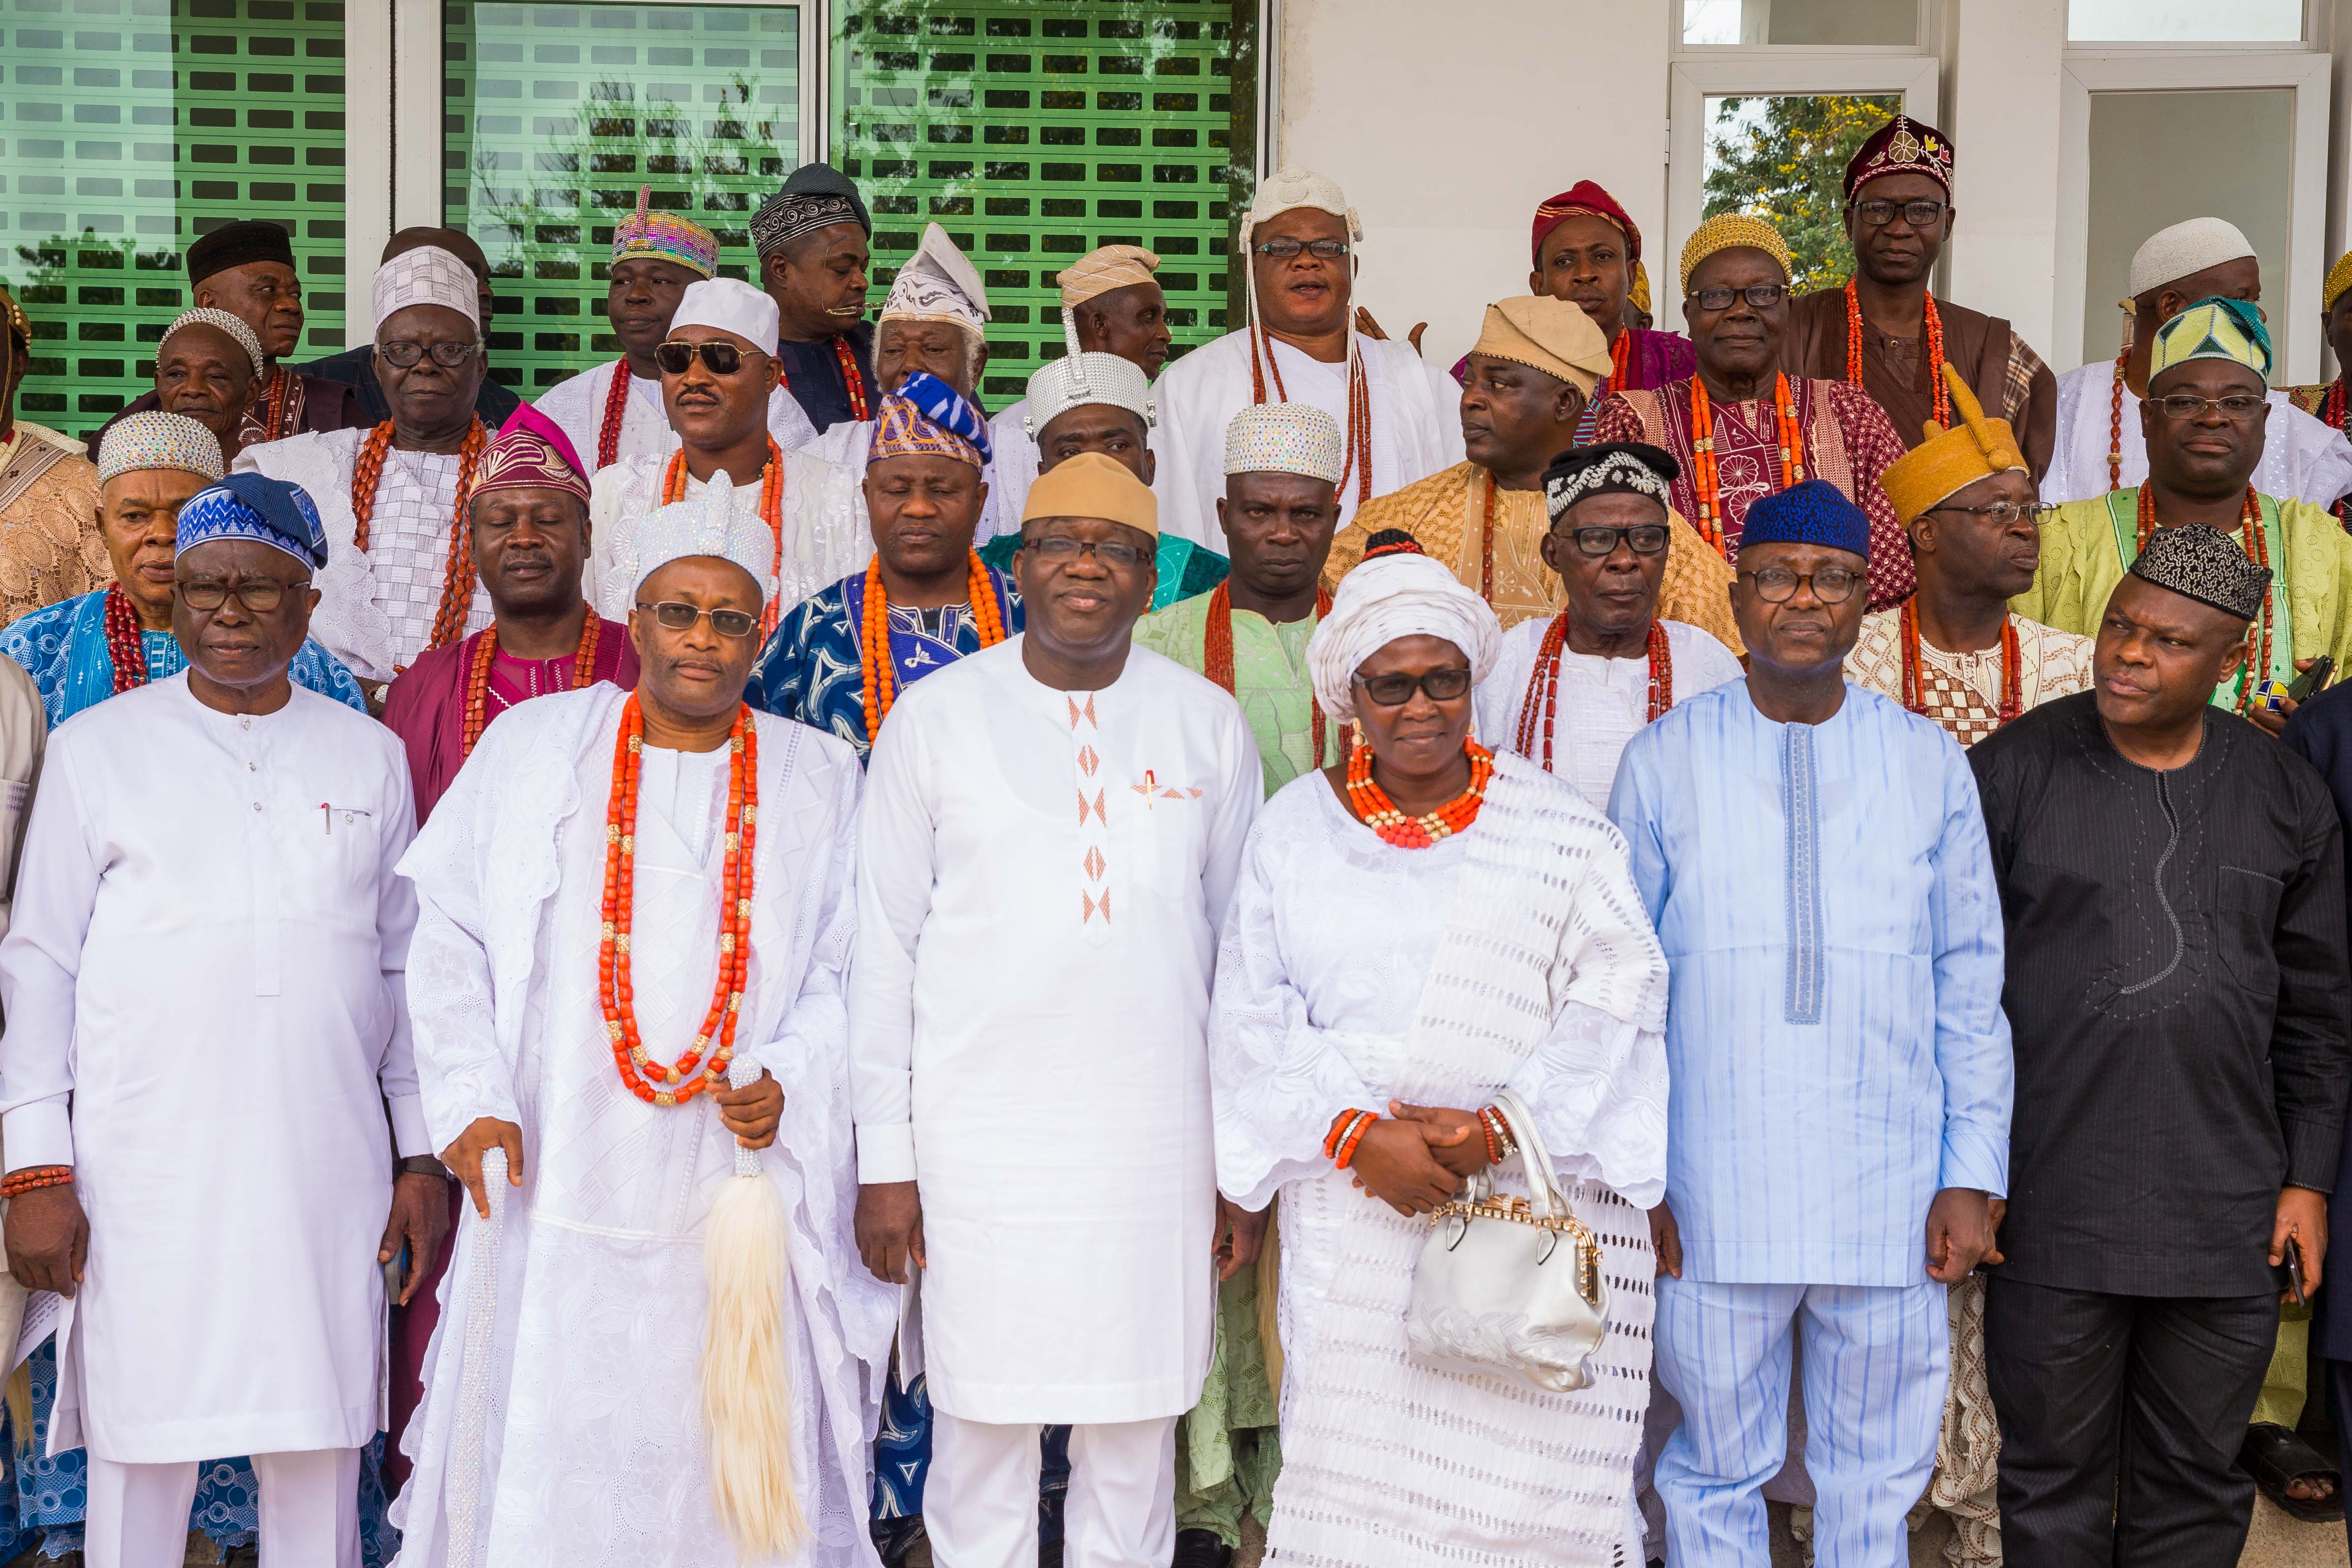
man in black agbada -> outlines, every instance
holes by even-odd
[[[2316,1286],[2326,1262],[2326,1194],[2334,1187],[2352,1073],[2342,832],[2325,784],[2309,764],[2210,699],[2238,665],[2270,577],[2226,535],[2200,523],[2158,530],[2113,593],[2098,629],[2092,689],[2028,712],[1972,750],[2009,939],[2004,1004],[2017,1054],[2010,1199],[1986,1302],[1989,1380],[2002,1433],[2000,1492],[2004,1557],[2011,1567],[2234,1568],[2247,1534],[2254,1485],[2234,1463],[2273,1350],[2285,1259],[2295,1253],[2306,1288]]]

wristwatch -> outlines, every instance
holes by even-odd
[[[445,1181],[451,1179],[451,1173],[437,1157],[428,1154],[401,1158],[396,1164],[396,1173],[431,1176]]]

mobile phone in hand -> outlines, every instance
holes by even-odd
[[[2326,687],[2332,678],[2334,664],[2331,655],[2323,654],[2315,660],[2309,668],[2299,674],[2288,686],[2287,698],[2300,704]]]

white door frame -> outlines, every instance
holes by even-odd
[[[2285,350],[2284,375],[2272,378],[2279,385],[2319,381],[2322,345],[2308,325],[2318,317],[2325,274],[2331,57],[2306,49],[2237,50],[2068,50],[2062,67],[2058,224],[2053,286],[2053,363],[2078,360],[2084,329],[2089,212],[2089,124],[2093,92],[2289,89],[2294,94],[2290,148],[2290,188],[2287,273],[2283,289],[2266,289],[2264,310]]]

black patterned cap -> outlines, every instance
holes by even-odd
[[[870,236],[871,218],[854,182],[826,163],[803,164],[788,178],[781,190],[761,205],[751,219],[751,228],[756,253],[763,256],[808,233],[835,223],[855,222]]]
[[[2205,524],[2185,524],[2157,529],[2130,568],[2131,574],[2157,586],[2211,606],[2242,620],[2252,621],[2259,613],[2273,579],[2271,571],[2252,562],[2232,537]]]

